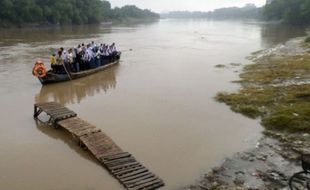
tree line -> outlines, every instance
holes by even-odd
[[[275,0],[265,6],[264,9],[264,15],[267,20],[281,20],[286,23],[291,24],[297,24],[301,25],[308,24],[310,23],[310,0]]]
[[[127,6],[112,9],[111,5],[108,1],[96,0],[0,0],[0,25],[4,26],[7,25],[20,25],[32,23],[41,24],[92,24],[99,23],[104,21],[119,20],[127,18],[148,19],[158,19],[159,15],[148,10],[144,10],[140,9],[135,6]]]
[[[262,7],[256,7],[252,4],[248,4],[245,6],[240,8],[238,7],[232,7],[217,9],[213,11],[205,12],[199,12],[179,11],[166,13],[161,15],[162,17],[167,18],[213,18],[217,19],[218,18],[223,19],[244,18],[248,18],[259,19],[269,21],[281,21],[284,23],[295,25],[305,25],[310,24],[310,0],[274,0]]]
[[[226,19],[247,18],[261,18],[262,16],[262,8],[258,8],[253,4],[248,4],[243,7],[232,7],[216,9],[214,11],[204,12],[196,11],[192,12],[188,11],[177,11],[171,12],[164,14],[160,15],[164,18],[205,18]]]

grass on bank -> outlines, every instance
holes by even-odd
[[[310,43],[310,35],[308,36],[307,37],[305,40],[306,43]]]
[[[264,126],[268,129],[288,131],[293,132],[310,132],[310,86],[309,82],[310,78],[310,55],[302,55],[304,56],[284,57],[272,57],[270,56],[262,58],[254,64],[246,66],[243,72],[240,76],[241,78],[240,82],[242,87],[237,93],[230,93],[222,92],[217,94],[216,98],[219,102],[223,102],[230,106],[233,111],[243,114],[251,118],[261,118],[263,127]]]

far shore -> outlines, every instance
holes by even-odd
[[[87,24],[80,24],[82,25],[74,24],[65,24],[55,23],[57,24],[49,23],[27,23],[17,24],[7,23],[0,25],[0,29],[8,29],[27,28],[56,28],[74,26],[89,26],[94,25],[94,26],[98,25],[105,26],[110,26],[120,24],[135,24],[142,23],[155,22],[159,20],[160,19],[146,18],[125,18],[123,19],[119,19],[113,20],[103,21],[99,23]]]

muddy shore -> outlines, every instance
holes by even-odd
[[[310,136],[308,133],[300,134],[290,134],[278,133],[270,131],[266,131],[263,136],[258,142],[256,147],[248,150],[244,152],[238,153],[231,157],[226,159],[222,165],[213,169],[202,178],[200,182],[187,188],[189,190],[228,189],[257,190],[288,189],[288,179],[296,172],[301,171],[300,158],[301,153],[308,152],[310,151]]]
[[[309,128],[306,126],[310,123],[304,122],[304,127],[299,132],[297,127],[292,131],[287,127],[286,129],[276,130],[271,127],[270,131],[267,126],[263,133],[263,137],[258,141],[256,146],[246,151],[238,153],[229,158],[225,159],[219,167],[214,168],[208,173],[204,175],[200,181],[193,185],[183,188],[189,190],[202,190],[225,189],[240,189],[259,190],[282,189],[288,189],[288,179],[295,173],[302,170],[300,160],[301,154],[310,153],[310,139]],[[289,41],[285,44],[281,44],[273,48],[254,53],[249,58],[256,64],[260,64],[260,60],[272,57],[272,60],[287,60],[295,58],[297,56],[306,56],[298,59],[306,59],[309,54],[309,45],[304,43],[304,38],[298,38]],[[305,89],[309,89],[310,72],[300,77],[300,73],[296,73],[299,75],[294,76],[281,77],[281,81],[272,79],[271,83],[264,81],[264,83],[254,80],[250,82],[246,81],[247,85],[242,84],[242,88],[246,89],[249,84],[263,89],[266,85],[276,87],[280,86],[284,88],[292,86],[299,86],[303,85]],[[257,111],[253,118],[268,118],[268,114],[272,111],[273,107],[263,113]],[[238,110],[236,111],[233,106],[241,106],[236,103],[232,104],[227,103],[225,98],[223,102],[231,106],[232,110],[250,117],[253,116]],[[306,106],[309,102],[309,96],[302,100]],[[227,68],[224,64],[216,66],[223,69]],[[298,113],[292,112],[293,116],[299,117]],[[306,63],[306,68],[309,69],[309,63]],[[242,91],[235,93],[239,96]],[[224,96],[230,96],[225,93]],[[308,121],[309,118],[304,118]],[[310,93],[306,91],[305,94]]]

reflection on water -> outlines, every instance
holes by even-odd
[[[64,130],[65,129],[60,128],[56,130],[53,128],[48,126],[44,123],[38,120],[35,120],[35,123],[38,130],[49,137],[55,140],[60,140],[70,147],[73,150],[77,153],[82,157],[87,160],[91,161],[99,166],[101,165],[100,162],[91,155],[89,151],[85,151],[80,147],[78,145],[77,141],[73,138],[72,138],[71,134]]]
[[[94,96],[96,94],[105,93],[109,90],[115,88],[117,83],[116,78],[117,72],[119,65],[115,65],[105,70],[100,72],[83,78],[63,83],[47,85],[42,86],[40,93],[35,96],[35,102],[40,102],[40,103],[44,102],[53,101],[60,103],[63,105],[80,103],[84,99],[88,97]]]
[[[261,33],[262,45],[267,48],[271,46],[278,45],[276,44],[282,43],[291,38],[299,37],[301,36],[305,36],[306,34],[306,27],[301,27],[293,26],[278,24],[262,24],[261,29]]]
[[[82,44],[84,39],[94,38],[98,37],[104,33],[118,32],[119,30],[123,31],[126,27],[128,31],[129,30],[134,30],[139,27],[145,27],[158,22],[156,21],[152,22],[138,23],[124,23],[116,27],[111,25],[79,25],[55,27],[31,28],[20,28],[4,29],[0,29],[0,47],[3,46],[14,45],[17,43],[47,43],[51,41],[53,42],[57,41],[61,41],[73,39],[80,39]],[[89,43],[86,40],[85,43]]]
[[[112,28],[108,26],[92,25],[85,25],[83,26],[71,26],[57,27],[35,28],[26,28],[8,29],[4,29],[0,30],[0,42],[3,42],[0,45],[13,45],[17,43],[37,43],[41,42],[45,43],[51,41],[60,41],[79,38],[81,39],[90,37],[89,34],[94,37],[98,36],[102,33],[110,33]]]

